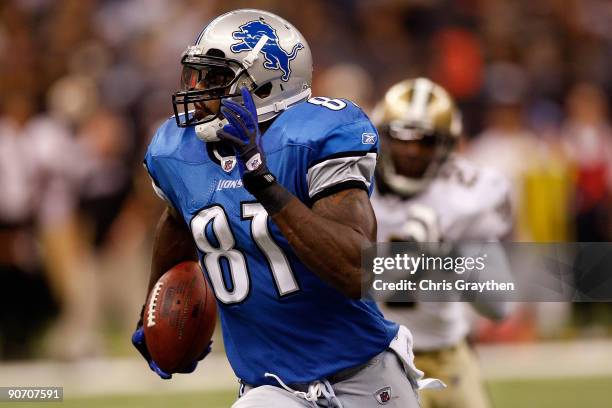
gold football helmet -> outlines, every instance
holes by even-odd
[[[402,196],[409,197],[423,190],[436,174],[455,146],[460,136],[462,129],[460,114],[452,98],[445,89],[425,77],[405,80],[391,87],[374,110],[373,121],[378,128],[381,136],[381,158],[377,172],[379,183],[382,182],[382,187]]]

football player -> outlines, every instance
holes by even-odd
[[[385,319],[373,302],[360,300],[361,249],[376,239],[376,220],[369,200],[378,149],[377,131],[359,107],[347,100],[311,96],[312,61],[308,45],[298,30],[279,16],[260,10],[238,10],[224,14],[209,23],[182,56],[181,89],[173,95],[175,115],[160,126],[149,147],[144,160],[156,191],[168,204],[156,231],[149,290],[164,272],[183,260],[198,259],[218,301],[226,352],[232,368],[242,384],[236,407],[293,407],[316,406],[317,401],[331,407],[374,407],[382,403],[398,407],[418,407],[414,390],[422,374],[412,364],[411,337],[407,329]],[[132,341],[161,378],[171,378],[150,359],[140,321]]]
[[[440,86],[425,78],[402,81],[390,88],[375,110],[374,119],[381,136],[381,159],[376,173],[377,185],[372,201],[378,222],[378,241],[441,242],[456,242],[461,240],[494,241],[504,237],[511,229],[511,219],[508,212],[509,183],[498,174],[475,166],[452,153],[459,140],[461,129],[460,115],[450,95]],[[456,408],[479,408],[489,406],[480,378],[477,362],[465,341],[469,328],[464,304],[455,302],[418,302],[414,303],[387,303],[383,311],[386,317],[409,327],[414,335],[415,364],[425,371],[425,375],[441,379],[448,386],[443,391],[421,393],[423,407]],[[503,303],[485,302],[473,305],[486,316],[497,319],[504,316],[506,307]]]

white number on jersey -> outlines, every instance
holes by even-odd
[[[334,99],[326,97],[313,97],[306,102],[316,105],[322,106],[331,110],[337,111],[343,109],[347,106],[345,102],[340,99]]]
[[[244,218],[252,218],[251,227],[251,234],[258,247],[266,257],[270,266],[280,297],[300,290],[291,269],[289,262],[285,255],[273,239],[268,228],[268,214],[261,204],[257,203],[242,203],[242,213]]]
[[[204,253],[203,266],[209,275],[216,296],[223,304],[233,304],[242,302],[248,295],[250,291],[250,280],[245,256],[239,249],[235,248],[235,239],[230,227],[225,210],[220,206],[216,205],[200,211],[192,220],[190,225],[197,247]],[[243,203],[241,207],[242,217],[246,219],[251,219],[251,236],[268,261],[279,295],[283,296],[298,291],[299,287],[285,255],[273,239],[268,228],[268,214],[260,203]],[[220,260],[224,258],[228,262],[232,283],[232,290],[228,289],[224,281]],[[206,227],[211,223],[214,234],[218,242],[218,247],[210,242],[206,235]]]

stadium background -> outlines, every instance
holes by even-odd
[[[153,229],[162,204],[153,195],[140,159],[155,127],[171,113],[170,95],[178,85],[180,54],[207,22],[224,11],[245,7],[265,8],[291,21],[307,38],[314,56],[314,94],[353,99],[368,111],[390,85],[409,76],[429,76],[453,93],[464,113],[465,139],[460,149],[475,161],[498,168],[512,180],[515,223],[514,240],[533,242],[560,241],[611,241],[612,229],[612,134],[609,109],[612,93],[612,3],[605,0],[466,0],[294,1],[8,0],[0,3],[0,278],[0,385],[64,385],[67,406],[178,406],[227,406],[234,396],[235,384],[218,338],[213,353],[193,375],[166,382],[156,379],[128,344],[144,296]],[[612,308],[607,304],[547,304],[520,304],[511,319],[496,325],[475,319],[473,337],[495,407],[605,407],[612,382]]]

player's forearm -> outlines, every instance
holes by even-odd
[[[197,261],[197,253],[193,244],[193,240],[186,227],[182,222],[172,215],[171,211],[168,207],[162,215],[157,225],[153,247],[151,271],[147,294],[149,293],[159,278],[168,270],[179,263],[188,260],[193,260]]]
[[[352,298],[359,298],[361,294],[361,251],[363,247],[371,242],[362,232],[334,220],[321,216],[304,204],[280,185],[276,184],[257,194],[257,197],[279,228],[301,261],[313,272],[346,295]]]
[[[361,251],[363,246],[369,244],[368,240],[356,231],[349,227],[317,215],[301,203],[299,200],[295,199],[273,218],[296,253],[305,265],[322,279],[338,289],[348,297],[358,299],[361,295]]]

